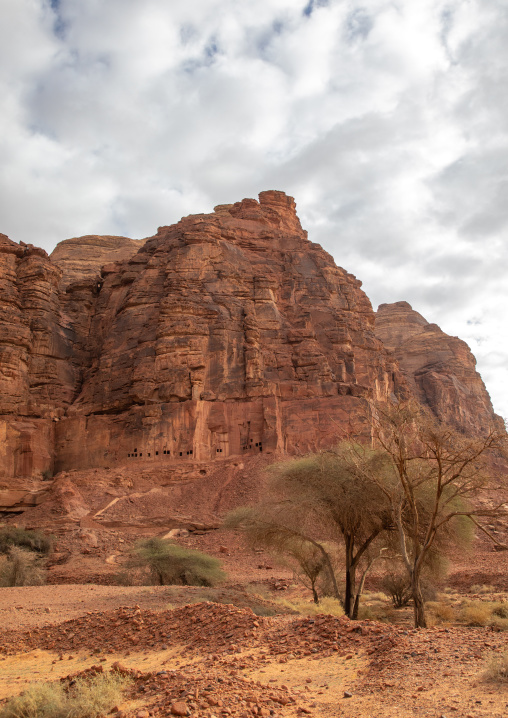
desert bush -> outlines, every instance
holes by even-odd
[[[269,588],[265,584],[259,583],[250,583],[244,586],[244,591],[252,595],[260,597],[269,601],[272,597],[272,595]]]
[[[508,619],[508,603],[500,601],[495,603],[492,611],[493,615],[499,617],[503,619]]]
[[[385,601],[383,604],[378,602],[369,605],[365,603],[361,605],[358,616],[359,620],[371,620],[386,623],[396,623],[399,617],[397,610],[390,603]]]
[[[470,593],[482,593],[484,594],[491,593],[495,592],[495,587],[491,585],[485,584],[481,585],[479,584],[475,584],[470,587]]]
[[[35,585],[41,585],[45,583],[45,571],[43,562],[40,557],[28,550],[12,545],[6,557],[4,557],[0,565],[0,586],[9,587]]]
[[[490,626],[494,629],[500,631],[508,631],[508,619],[499,617],[494,615],[491,619]]]
[[[501,631],[508,630],[508,604],[502,601],[484,601],[479,600],[475,601],[467,601],[463,602],[459,618],[460,621],[471,626],[491,626]]]
[[[479,602],[469,602],[461,608],[460,620],[470,626],[486,626],[490,624],[492,609],[490,603],[478,601]]]
[[[382,578],[381,586],[383,591],[391,600],[394,608],[402,608],[408,606],[412,598],[412,594],[411,585],[407,573],[389,572]],[[436,591],[431,581],[427,578],[421,578],[421,591],[424,602],[433,601],[436,597]]]
[[[499,682],[508,682],[508,650],[501,653],[492,653],[487,657],[485,669],[482,676],[485,680],[489,680]]]
[[[383,578],[381,584],[383,592],[391,599],[392,603],[395,608],[401,608],[408,605],[412,597],[411,585],[406,573],[406,575],[398,573],[387,573]]]
[[[133,571],[124,569],[117,572],[114,576],[114,580],[116,584],[125,587],[129,586],[138,585],[136,578]]]
[[[274,616],[279,614],[277,608],[260,604],[255,604],[251,606],[252,612],[256,615],[260,617],[269,617]]]
[[[385,592],[381,591],[365,591],[363,595],[366,602],[380,602],[384,605],[386,602],[386,596]]]
[[[168,540],[155,538],[138,541],[133,548],[133,554],[130,564],[132,568],[145,568],[149,571],[152,582],[158,585],[176,585],[213,586],[224,580],[227,574],[222,570],[220,561],[216,558],[193,549],[187,549]]]
[[[100,674],[90,678],[77,679],[72,687],[67,688],[61,683],[35,683],[19,696],[10,699],[0,710],[0,718],[98,718],[110,712],[113,706],[119,702],[123,690],[127,687],[129,680],[123,677],[113,674]]]
[[[0,528],[0,554],[7,554],[12,546],[15,546],[29,550],[36,553],[47,555],[51,553],[53,546],[53,537],[49,536],[38,530],[28,530],[17,527],[4,526]]]

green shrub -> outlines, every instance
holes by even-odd
[[[38,530],[28,530],[16,527],[4,526],[0,528],[0,554],[7,554],[12,546],[16,546],[22,548],[38,553],[47,555],[51,553],[53,546],[53,537],[49,536]]]
[[[68,688],[62,683],[35,683],[19,696],[10,699],[0,710],[0,718],[98,718],[110,712],[113,706],[120,701],[122,692],[128,685],[129,679],[113,674],[101,674],[88,678],[78,678],[72,686]]]
[[[144,568],[148,569],[153,583],[160,585],[176,585],[213,586],[224,580],[227,574],[222,570],[220,561],[216,558],[193,549],[187,549],[168,540],[155,538],[138,541],[133,548],[133,557],[130,563],[131,568]]]
[[[11,546],[7,556],[3,558],[0,564],[0,586],[5,587],[9,587],[35,585],[41,585],[45,583],[45,570],[43,562],[40,557],[28,550],[15,546]]]

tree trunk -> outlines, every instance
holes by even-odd
[[[372,566],[373,560],[369,562],[369,563],[362,575],[356,594],[352,615],[352,620],[358,620],[359,607],[361,595],[362,595],[366,579],[368,572]]]
[[[356,575],[355,577],[356,572],[355,568],[351,567],[346,571],[346,579],[345,592],[344,609],[345,613],[349,618],[353,618],[355,593]]]
[[[315,585],[313,582],[312,586],[313,600],[315,604],[319,604],[319,597],[315,587]]]
[[[346,555],[346,582],[345,589],[344,610],[346,615],[350,618],[352,618],[353,612],[353,598],[355,594],[356,572],[356,568],[353,564],[353,549],[354,543],[352,539],[348,536],[345,541]]]
[[[415,628],[426,628],[427,626],[425,612],[425,607],[422,595],[420,581],[420,571],[412,571],[411,576],[411,588],[414,605],[414,622]]]

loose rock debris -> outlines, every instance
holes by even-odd
[[[26,631],[6,631],[0,638],[0,660],[39,648],[54,653],[55,661],[87,653],[95,665],[63,679],[71,682],[79,675],[89,675],[110,669],[131,677],[133,681],[126,698],[126,705],[117,706],[116,718],[161,718],[173,715],[206,718],[238,717],[291,718],[298,716],[370,716],[370,696],[374,694],[377,716],[431,716],[439,706],[459,716],[503,716],[484,699],[489,689],[481,688],[484,705],[472,691],[480,690],[467,676],[478,676],[485,653],[507,650],[508,639],[502,634],[478,628],[436,628],[420,631],[400,626],[321,615],[312,618],[296,616],[259,617],[248,609],[208,602],[158,612],[127,606],[112,611],[90,612],[79,618]],[[438,696],[433,693],[437,674],[448,688]],[[339,672],[347,677],[345,684],[333,680]],[[449,692],[460,684],[462,692],[454,698]],[[150,660],[149,670],[139,671],[148,655]],[[358,712],[361,701],[367,706],[367,713]],[[389,712],[396,704],[399,712]]]
[[[382,653],[392,648],[401,638],[397,628],[366,621],[351,621],[345,617],[322,616],[315,618],[288,618],[280,627],[280,620],[259,617],[250,610],[228,605],[205,602],[171,610],[155,612],[134,607],[122,607],[113,611],[92,613],[57,625],[51,625],[22,632],[5,632],[1,641],[0,652],[7,654],[37,648],[65,653],[80,650],[87,650],[104,654],[146,649],[164,650],[173,646],[185,645],[187,653],[196,652],[223,655],[261,646],[268,655],[298,658],[315,655],[334,655],[345,656],[357,647],[363,646],[369,654]]]

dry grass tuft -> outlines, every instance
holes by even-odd
[[[463,604],[459,617],[459,621],[465,623],[470,626],[492,626],[503,631],[508,629],[508,604],[502,601],[468,601]]]
[[[321,599],[319,604],[297,599],[292,600],[284,599],[274,599],[274,603],[278,604],[293,611],[302,615],[314,616],[320,614],[325,614],[339,617],[344,615],[344,611],[342,605],[337,599],[330,597],[325,597]]]
[[[491,617],[491,608],[489,604],[482,602],[469,602],[461,609],[460,620],[470,626],[478,626],[483,627],[489,624]]]
[[[114,674],[101,674],[90,678],[77,679],[72,688],[66,690],[65,686],[60,682],[52,683],[34,683],[19,696],[10,699],[0,710],[0,718],[98,718],[108,713],[119,701],[130,680]]]
[[[508,651],[501,653],[490,653],[486,660],[486,666],[482,676],[484,680],[499,682],[508,682]]]
[[[450,623],[456,620],[456,613],[453,607],[450,603],[441,600],[439,601],[429,601],[426,606],[431,615],[432,622],[437,624],[444,623]]]
[[[484,585],[477,584],[475,584],[470,587],[470,593],[483,594],[493,593],[496,590],[494,586],[490,585],[482,584]]]

